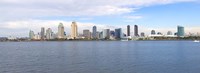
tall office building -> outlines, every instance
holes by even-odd
[[[185,28],[181,26],[177,26],[177,36],[180,37],[184,37],[185,34],[183,33],[185,33],[184,29]]]
[[[151,33],[151,35],[156,35],[156,34],[155,30],[152,30]]]
[[[109,39],[110,37],[110,29],[104,29],[103,32],[103,38],[105,39]]]
[[[86,39],[90,39],[91,37],[91,32],[88,30],[83,30],[83,35]]]
[[[122,29],[120,28],[116,29],[115,30],[115,37],[116,39],[120,39],[124,37],[123,36]]]
[[[96,35],[97,35],[96,39],[99,39],[100,37],[100,32],[97,32]]]
[[[92,31],[93,29],[92,34],[92,38],[96,39],[97,37],[97,27],[95,26],[93,26],[93,27]]]
[[[34,35],[34,31],[30,30],[29,33],[29,39],[34,39],[35,33]]]
[[[136,25],[134,25],[134,36],[139,36],[138,31],[138,26]]]
[[[47,40],[52,39],[53,39],[53,33],[51,28],[48,28],[46,31],[46,39],[49,39]]]
[[[64,27],[62,23],[60,23],[58,27],[58,38],[60,39],[64,38],[64,33],[65,35],[64,28]]]
[[[45,38],[45,28],[43,26],[41,29],[40,36],[41,34],[41,39],[44,40]]]
[[[115,36],[115,31],[110,31],[110,36]]]
[[[103,31],[101,32],[99,32],[99,37],[100,39],[104,39],[103,36]]]
[[[72,39],[76,39],[78,36],[78,28],[76,22],[72,22],[71,27],[71,37]]]
[[[127,36],[130,36],[130,25],[128,25],[127,28]]]

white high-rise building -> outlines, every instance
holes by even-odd
[[[62,23],[60,23],[58,27],[58,38],[60,39],[64,38],[64,27]]]
[[[72,22],[71,27],[71,39],[76,39],[78,36],[78,30],[76,22]]]
[[[105,39],[109,39],[110,37],[110,29],[104,29],[103,32],[103,38]]]
[[[51,28],[48,28],[46,31],[46,39],[49,39],[47,40],[52,39],[53,39],[53,33]]]

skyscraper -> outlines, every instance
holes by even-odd
[[[185,34],[183,33],[185,33],[184,29],[185,28],[181,26],[177,26],[177,36],[180,37],[184,37]]]
[[[103,32],[103,38],[105,39],[109,39],[110,37],[110,29],[104,29]]]
[[[156,34],[155,30],[152,30],[151,33],[151,35],[155,35]]]
[[[134,25],[134,36],[139,36],[138,31],[138,26],[136,25]]]
[[[92,37],[92,38],[96,39],[97,37],[97,27],[95,26],[93,26]]]
[[[110,36],[115,36],[115,31],[110,31]]]
[[[65,35],[64,31],[64,27],[62,23],[60,23],[58,27],[58,38],[60,39],[64,38],[64,33]]]
[[[91,37],[91,32],[88,30],[83,30],[83,35],[86,39],[90,39]]]
[[[48,28],[46,31],[46,39],[49,39],[47,40],[52,39],[53,39],[53,33],[51,28]]]
[[[116,39],[120,39],[124,37],[123,36],[122,29],[120,28],[116,29],[115,30],[115,37]]]
[[[30,30],[29,33],[29,39],[34,39],[35,33],[34,35],[34,31]]]
[[[128,25],[127,28],[127,36],[130,36],[130,25]]]
[[[41,29],[41,34],[40,32],[41,38],[43,41],[45,38],[45,28],[43,26]]]
[[[72,22],[71,27],[71,37],[72,39],[76,39],[78,36],[78,30],[76,22]]]

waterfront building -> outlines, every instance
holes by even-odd
[[[41,38],[41,34],[39,33],[37,34],[35,34],[34,39],[35,40],[40,40]]]
[[[92,38],[96,39],[97,37],[97,27],[95,26],[93,26],[92,33]]]
[[[152,30],[151,33],[151,35],[156,35],[156,31],[154,30]]]
[[[123,36],[122,29],[120,28],[116,29],[115,30],[115,37],[116,39],[120,39],[124,37]]]
[[[83,30],[83,35],[86,39],[90,39],[91,37],[91,32],[88,30]]]
[[[105,39],[109,39],[110,37],[110,29],[104,29],[103,32],[103,38]]]
[[[61,39],[65,38],[65,36],[64,27],[62,23],[59,23],[58,30],[58,36],[57,34],[58,37],[56,38]]]
[[[99,33],[99,37],[100,39],[104,39],[103,36],[103,31]]]
[[[95,38],[98,39],[100,38],[100,32],[96,32],[97,37]]]
[[[34,39],[35,33],[34,35],[34,31],[30,30],[29,33],[29,39]]]
[[[134,36],[138,37],[139,36],[138,31],[138,26],[136,25],[134,25]]]
[[[162,33],[160,32],[158,32],[157,35],[162,35]]]
[[[184,37],[185,33],[184,28],[183,26],[177,26],[177,36],[180,37]]]
[[[76,39],[78,36],[78,28],[76,22],[72,22],[71,27],[71,39]]]
[[[145,33],[143,31],[141,34],[141,37],[145,37]]]
[[[115,31],[110,31],[110,36],[115,36]]]
[[[127,36],[130,36],[130,25],[128,25],[127,28]]]
[[[45,28],[43,26],[41,29],[40,36],[43,41],[45,38]]]
[[[170,30],[169,32],[168,30],[167,35],[173,35],[173,34]]]
[[[46,31],[46,39],[51,40],[49,39],[53,39],[53,33],[51,28],[48,28]]]

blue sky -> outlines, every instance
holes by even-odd
[[[0,3],[0,13],[1,11],[0,18],[0,36],[11,36],[9,35],[18,36],[27,36],[29,30],[32,30],[36,32],[40,32],[40,27],[52,28],[56,32],[57,27],[60,22],[64,23],[65,28],[66,27],[65,31],[68,32],[70,31],[70,25],[72,21],[77,21],[80,29],[80,33],[83,29],[90,29],[94,25],[98,25],[100,31],[105,28],[112,28],[110,29],[118,28],[122,28],[126,31],[126,25],[130,25],[132,26],[136,24],[140,26],[140,32],[149,33],[150,30],[155,29],[164,33],[167,31],[171,31],[176,32],[177,25],[186,26],[186,32],[190,32],[195,33],[200,32],[200,2],[197,0],[147,0],[149,1],[143,0],[89,0],[85,0],[80,2],[80,0],[60,0],[56,1],[42,0],[2,0]]]

